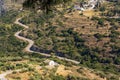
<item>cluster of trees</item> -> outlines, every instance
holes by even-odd
[[[107,71],[107,70],[113,72],[119,72],[119,67],[118,70],[115,66],[111,65],[105,65],[103,64],[108,64],[113,63],[117,65],[119,65],[120,61],[119,56],[114,58],[108,59],[110,58],[104,58],[103,56],[101,59],[99,53],[102,52],[99,48],[91,49],[84,44],[85,40],[83,39],[82,39],[81,35],[75,32],[71,29],[69,29],[61,30],[59,34],[58,32],[57,34],[56,29],[54,26],[48,26],[48,28],[44,30],[44,29],[41,30],[45,33],[39,32],[42,31],[37,29],[36,32],[34,28],[34,32],[39,38],[44,41],[44,38],[40,38],[43,37],[45,35],[47,35],[47,38],[51,38],[51,39],[54,44],[52,44],[52,51],[55,52],[59,52],[64,56],[68,58],[74,59],[80,61],[81,64],[88,66],[92,68],[94,68],[101,69],[101,68]],[[11,27],[10,28],[7,24],[8,27],[2,25],[1,23],[0,30],[0,37],[3,37],[1,38],[0,39],[0,48],[2,55],[5,53],[11,53],[11,56],[13,56],[13,53],[11,52],[17,52],[15,53],[20,55],[18,56],[22,56],[22,53],[16,53],[23,50],[21,49],[25,46],[25,42],[21,42],[14,37],[14,33],[22,28],[17,25],[13,25],[13,23]],[[70,0],[52,0],[51,2],[48,0],[38,0],[40,1],[34,0],[26,0],[24,4],[23,3],[24,7],[36,8],[36,5],[41,6],[39,7],[47,13],[53,9],[54,7],[55,6],[59,4],[68,2]],[[17,14],[13,11],[14,12],[10,11],[12,12],[8,14],[10,16],[5,16],[1,18],[0,19],[3,23],[8,24],[12,23],[15,19],[12,17],[15,17]],[[34,20],[35,18],[31,18],[33,22],[35,22],[38,26],[36,27],[41,28],[42,28],[40,25],[44,24],[44,19],[42,19],[39,17],[40,19],[37,18],[38,19]],[[119,47],[111,46],[112,48],[112,53],[116,53],[118,55],[120,51],[120,49]],[[100,18],[95,18],[92,20],[97,20],[99,25],[104,25],[104,20]],[[118,36],[119,34],[115,32],[111,32],[110,37],[112,38]],[[94,35],[94,36],[99,39],[103,37],[103,35],[97,34]],[[31,21],[30,20],[26,21],[28,19],[25,19],[21,22],[26,23],[31,23]],[[57,78],[58,77],[54,76],[53,80]],[[62,39],[63,40],[58,40],[58,37]],[[101,63],[102,63],[104,67],[102,68]],[[36,45],[40,45],[39,43],[37,44],[36,42]],[[61,26],[57,26],[55,27],[59,27]],[[3,36],[4,34],[4,38]],[[33,56],[32,54],[31,56]],[[48,17],[47,18],[48,20]]]
[[[5,16],[1,17],[0,20],[3,23],[1,24],[0,25],[0,55],[1,53],[0,57],[4,57],[0,59],[0,69],[3,70],[11,70],[25,68],[29,66],[25,64],[19,64],[13,65],[9,63],[5,63],[3,62],[12,61],[19,61],[23,59],[23,57],[26,58],[30,58],[30,61],[32,57],[41,59],[42,57],[40,55],[36,54],[26,54],[21,52],[25,46],[27,44],[24,42],[19,40],[14,37],[14,33],[21,29],[22,28],[17,25],[14,25],[13,23],[15,19],[16,18],[12,18],[18,15],[17,14],[11,11]],[[78,60],[82,63],[81,64],[89,65],[87,66],[93,65],[89,62],[88,62],[89,60],[92,61],[94,60],[97,64],[96,59],[97,61],[98,57],[97,55],[91,55],[91,53],[92,53],[88,47],[84,45],[85,40],[81,38],[79,34],[75,32],[71,29],[66,29],[68,30],[62,30],[60,33],[60,35],[58,34],[54,31],[49,33],[48,38],[49,36],[51,37],[53,36],[53,32],[55,37],[64,37],[64,40],[58,41],[57,40],[54,44],[53,51],[57,52],[55,51],[57,50],[58,52],[61,46],[62,50],[60,52],[64,54],[63,56],[74,59]],[[66,77],[61,76],[52,74],[48,77],[51,78],[53,80],[81,80],[87,80],[87,79],[71,76],[70,75]],[[31,80],[33,80],[40,79],[41,77],[37,74],[35,74],[34,77],[32,75]],[[40,36],[42,36],[40,32],[38,31],[37,30],[37,35]],[[47,30],[52,30],[52,29],[56,30],[52,27],[51,27]],[[116,63],[119,63],[119,60],[116,60]],[[33,69],[29,68],[30,71],[33,71]],[[61,44],[59,46],[59,43],[63,43]],[[5,56],[9,56],[10,57],[5,57]],[[40,22],[35,21],[38,23]],[[38,60],[36,59],[35,59],[36,61]],[[24,57],[27,56],[29,57]],[[92,57],[95,56],[94,58]],[[53,38],[52,40],[54,40]],[[19,77],[18,79],[20,79]]]
[[[95,17],[94,16],[90,19],[92,20],[96,20],[98,23],[98,25],[104,26],[104,24],[105,20],[103,18]]]
[[[104,16],[108,16],[108,17],[120,16],[120,3],[119,2],[115,2],[112,4],[113,6],[110,8],[108,6],[105,6],[103,8],[101,8],[102,9],[102,11],[104,11],[107,10],[107,12],[106,13],[104,13]],[[113,1],[119,1],[119,0],[113,0]],[[112,1],[112,0],[111,0]],[[108,5],[109,5],[109,4]]]
[[[14,17],[17,15],[17,12],[13,11],[9,11],[9,12],[0,18],[0,24],[1,22],[0,27],[0,51],[3,52],[7,52],[5,53],[10,52],[15,52],[21,50],[21,48],[22,48],[27,44],[25,42],[21,41],[20,41],[14,37],[14,33],[17,32],[17,31],[23,29],[17,25],[14,25],[13,23],[15,19]]]
[[[68,2],[72,1],[70,0],[25,0],[24,4],[23,2],[23,7],[26,8],[36,9],[40,9],[44,11],[45,13],[49,13],[48,12],[53,10],[54,9],[56,5],[65,4]]]
[[[49,19],[54,18],[49,16],[49,18],[47,17],[43,17],[49,21],[45,22],[43,18],[41,17],[30,16],[29,18],[24,18],[24,21],[26,21],[22,23],[25,23],[30,24],[31,22],[37,24],[37,29],[34,28],[34,30],[33,34],[36,34],[38,37],[36,41],[35,39],[35,45],[39,46],[40,49],[43,49],[53,51],[51,52],[56,54],[54,55],[58,55],[73,59],[80,61],[81,64],[96,69],[104,70],[107,71],[117,73],[119,72],[119,69],[112,65],[109,64],[113,64],[118,65],[119,61],[119,59],[118,61],[119,56],[115,58],[103,57],[99,56],[105,53],[105,49],[103,47],[102,49],[98,47],[94,48],[91,48],[85,45],[85,40],[81,37],[82,35],[74,31],[73,30],[72,28],[68,29],[64,28],[62,30],[56,31],[56,29],[61,28],[64,26],[62,22],[60,21],[56,21],[61,23],[56,26],[51,25],[51,22],[49,20]],[[104,26],[105,20],[107,20],[107,19],[95,17],[93,17],[92,20],[96,20],[98,23],[98,25]],[[104,37],[106,37],[106,35],[102,35],[98,33],[94,35],[93,36],[99,40],[100,40]],[[112,39],[116,34],[117,36],[120,35],[116,32],[112,31],[110,35]],[[45,23],[49,23],[50,25],[45,26],[41,26],[41,22]],[[105,65],[103,64],[108,64],[110,65]],[[119,51],[119,48],[116,49]],[[32,21],[29,20],[33,19],[32,20]],[[110,67],[110,69],[107,68]],[[112,34],[113,32],[113,36]],[[47,38],[47,42],[46,40]],[[48,14],[47,15],[48,17]],[[29,22],[26,22],[27,21]],[[105,67],[102,67],[103,66]]]

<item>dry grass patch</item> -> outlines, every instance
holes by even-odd
[[[64,65],[60,65],[57,70],[56,73],[56,74],[64,76],[66,76],[72,73],[72,71],[70,70],[65,70],[65,66]]]
[[[91,17],[90,18],[93,16],[99,16],[100,14],[100,12],[96,12],[93,10],[86,10],[88,11],[83,11],[83,15],[87,17]]]
[[[19,78],[22,80],[29,80],[30,75],[32,75],[32,73],[30,72],[26,72],[22,73],[18,72],[17,73],[8,75],[7,78],[7,79],[11,80],[15,80]]]

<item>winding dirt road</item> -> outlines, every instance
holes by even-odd
[[[25,41],[29,43],[28,44],[25,48],[24,51],[29,52],[39,53],[40,54],[44,56],[51,56],[51,55],[43,53],[32,51],[30,48],[34,45],[34,41],[29,39],[22,36],[20,36],[20,33],[23,31],[21,30],[17,32],[16,32],[14,36],[17,37],[17,38]],[[75,63],[75,64],[79,64],[79,62],[74,60],[68,59],[63,57],[55,56],[59,59],[64,60]],[[16,21],[14,23],[19,25],[23,27],[25,28],[23,29],[28,29],[29,27],[19,22],[21,19],[22,18],[20,18],[16,19]]]
[[[16,32],[14,36],[22,40],[29,42],[29,43],[25,49],[23,50],[29,52],[34,52],[30,50],[31,47],[34,43],[35,42],[31,40],[24,37],[18,35],[23,31],[21,30],[17,32]],[[20,23],[19,20],[22,18],[20,18],[16,19],[16,21],[14,23],[19,25],[25,28],[26,29],[30,28],[29,27]]]

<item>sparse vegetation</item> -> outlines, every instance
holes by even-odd
[[[9,70],[13,70],[12,74],[11,74],[6,77],[11,78],[18,80],[24,80],[23,75],[28,75],[30,76],[26,76],[26,80],[40,80],[38,79],[44,80],[45,77],[46,79],[51,80],[91,80],[91,79],[92,74],[96,79],[97,80],[101,79],[101,80],[105,78],[109,80],[118,80],[120,75],[120,31],[119,33],[120,25],[120,20],[119,18],[120,14],[119,4],[115,2],[108,2],[111,4],[107,4],[101,7],[98,8],[100,9],[94,9],[97,10],[93,13],[99,13],[99,16],[86,17],[84,14],[84,10],[82,13],[77,12],[79,11],[73,10],[74,11],[68,13],[68,7],[72,7],[70,6],[72,5],[68,6],[62,5],[62,10],[58,10],[61,9],[59,4],[59,8],[57,7],[58,3],[54,5],[51,5],[54,3],[50,3],[47,7],[47,5],[42,5],[42,6],[44,10],[47,14],[41,13],[31,12],[20,20],[21,23],[29,26],[29,28],[28,29],[24,29],[20,35],[21,36],[28,38],[34,41],[35,41],[35,43],[31,49],[34,50],[46,53],[52,55],[51,57],[46,57],[36,53],[29,53],[23,52],[23,50],[28,43],[18,39],[14,36],[15,32],[19,31],[23,29],[22,27],[13,23],[18,17],[22,12],[15,11],[11,10],[6,14],[0,18],[0,72],[8,71]],[[75,60],[80,62],[81,63],[77,65],[71,62],[57,59],[55,55]],[[46,58],[52,60],[53,60],[59,64],[53,68],[49,67],[48,63],[45,62]],[[37,10],[34,4],[32,6],[30,5],[26,5],[27,0],[24,4],[24,6],[31,7],[35,9],[33,10]],[[62,73],[57,69],[62,69],[64,73]],[[91,77],[87,75],[91,73]],[[51,8],[53,11],[53,13],[51,13]],[[20,70],[21,71],[16,71],[16,70]],[[85,72],[89,73],[87,74]],[[111,7],[108,6],[113,6]],[[64,10],[63,7],[64,6]]]

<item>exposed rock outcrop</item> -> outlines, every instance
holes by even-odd
[[[0,0],[0,16],[2,16],[5,12],[6,11],[5,8],[4,4],[4,0]]]
[[[4,0],[6,8],[9,9],[18,9],[22,8],[22,3],[26,0]]]

